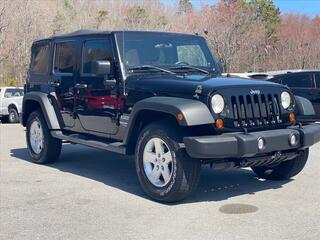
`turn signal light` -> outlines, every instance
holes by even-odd
[[[293,123],[296,121],[296,117],[294,113],[290,113],[289,116],[289,120],[292,124]]]
[[[177,120],[180,121],[182,121],[184,118],[183,114],[181,113],[180,112],[177,116]]]
[[[224,124],[222,119],[217,119],[216,122],[216,128],[221,129],[223,128]]]

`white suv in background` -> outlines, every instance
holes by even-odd
[[[13,87],[0,87],[0,117],[3,122],[5,118],[6,119],[11,123],[15,123],[19,122],[19,114],[21,113],[22,105],[22,101],[24,93],[24,92],[23,88]]]

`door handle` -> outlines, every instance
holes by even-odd
[[[75,88],[78,89],[80,89],[87,88],[87,84],[75,84]]]
[[[52,87],[59,87],[60,86],[60,82],[58,81],[53,81],[55,82],[51,82],[48,84]]]

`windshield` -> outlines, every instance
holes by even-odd
[[[118,32],[116,35],[116,40],[119,48],[122,65],[123,64],[126,75],[132,72],[141,70],[154,72],[156,69],[150,67],[161,67],[162,69],[172,69],[172,71],[195,72],[203,74],[198,68],[203,69],[211,72],[215,71],[215,63],[204,39],[198,36],[166,33],[146,32]],[[193,68],[179,67],[180,66],[192,66],[197,68]]]

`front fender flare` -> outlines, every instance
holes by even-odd
[[[311,115],[315,115],[315,111],[313,106],[311,102],[307,99],[299,96],[294,96],[295,98],[296,105],[297,111],[297,115],[304,116],[308,115],[309,116]]]
[[[130,119],[128,125],[127,130],[124,137],[124,142],[127,143],[136,124],[137,117],[142,110],[150,110],[169,114],[176,118],[179,113],[182,113],[184,117],[183,120],[179,121],[178,122],[180,126],[196,126],[201,125],[212,124],[215,122],[208,108],[205,104],[201,102],[196,100],[180,98],[172,97],[151,97],[140,101],[135,104],[130,115]]]

